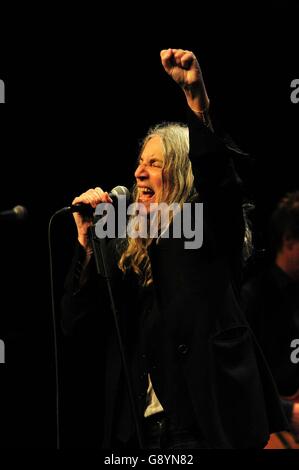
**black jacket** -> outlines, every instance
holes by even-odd
[[[125,345],[135,399],[140,419],[144,413],[148,371],[157,395],[166,413],[180,428],[196,423],[211,448],[251,448],[265,445],[271,432],[282,430],[286,427],[276,389],[262,354],[240,308],[238,296],[242,265],[241,256],[244,230],[241,185],[234,168],[235,153],[190,113],[189,125],[190,139],[190,153],[197,192],[204,211],[203,244],[200,249],[184,249],[184,238],[171,238],[152,243],[149,250],[154,282],[152,288],[143,290],[134,274],[122,275],[116,264],[119,254],[117,240],[107,241],[107,252],[122,334]],[[105,447],[111,446],[111,436],[116,434],[126,440],[134,429],[123,381],[122,365],[104,281],[100,276],[96,279],[92,265],[90,280],[81,290],[76,290],[83,250],[78,247],[67,282],[63,305],[62,325],[66,332],[83,331],[87,334],[98,330],[98,338],[106,358]]]

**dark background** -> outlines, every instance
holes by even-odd
[[[215,6],[209,12],[203,11],[200,3],[175,9],[171,5],[163,12],[153,5],[147,13],[134,9],[115,7],[115,12],[110,14],[74,11],[47,27],[41,22],[35,33],[13,44],[11,55],[1,64],[0,76],[6,83],[6,106],[0,107],[1,141],[1,161],[0,211],[22,204],[28,208],[29,218],[24,224],[0,222],[1,238],[1,294],[0,337],[6,344],[6,365],[0,365],[0,381],[1,447],[31,447],[56,448],[55,365],[47,232],[50,217],[58,209],[70,203],[74,197],[90,187],[99,186],[107,190],[119,184],[130,186],[137,154],[138,142],[150,125],[165,120],[184,120],[184,99],[182,93],[161,68],[159,50],[170,47],[180,47],[194,51],[200,62],[216,119],[243,149],[250,152],[255,158],[255,167],[251,179],[251,190],[257,206],[255,219],[258,244],[267,247],[266,229],[268,217],[278,200],[285,192],[299,188],[297,164],[299,146],[298,131],[299,106],[290,102],[290,82],[299,75],[296,33],[299,12],[290,4],[280,8],[279,1],[265,11],[245,6],[237,11]],[[52,227],[53,267],[59,362],[61,447],[97,445],[97,416],[84,400],[88,390],[94,400],[97,396],[90,391],[101,378],[101,361],[98,370],[90,370],[87,357],[90,352],[86,345],[62,336],[59,326],[59,303],[63,290],[63,282],[71,258],[75,237],[71,216],[61,216],[54,220]]]

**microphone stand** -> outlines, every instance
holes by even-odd
[[[93,249],[96,265],[97,274],[102,276],[105,278],[109,295],[111,307],[115,325],[119,347],[121,356],[130,403],[138,441],[140,449],[143,449],[143,442],[142,435],[137,415],[136,405],[134,399],[129,369],[127,363],[126,354],[121,335],[118,319],[118,314],[113,294],[111,283],[111,276],[110,278],[106,257],[105,239],[99,238],[96,236],[95,229],[95,223],[89,227],[89,236]]]

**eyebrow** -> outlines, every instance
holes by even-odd
[[[149,160],[150,162],[154,160],[158,162],[164,163],[162,162],[164,161],[159,158],[153,155],[152,154],[149,158]],[[138,161],[143,161],[143,159],[141,156]]]

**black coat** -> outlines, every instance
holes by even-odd
[[[140,419],[144,413],[148,371],[157,395],[165,411],[178,426],[197,425],[211,448],[237,448],[260,447],[266,444],[270,432],[279,431],[286,427],[276,389],[262,354],[239,306],[238,296],[242,264],[241,258],[244,230],[241,183],[235,171],[233,160],[239,157],[191,114],[189,121],[190,141],[190,155],[197,190],[204,209],[203,246],[198,249],[184,249],[184,238],[161,239],[158,243],[152,243],[149,250],[154,282],[152,288],[141,289],[134,274],[122,275],[116,264],[119,254],[116,240],[107,241],[107,258],[109,263],[122,334],[125,345],[135,399]],[[125,440],[133,431],[133,424],[123,382],[122,365],[104,280],[91,274],[89,282],[80,290],[76,289],[84,252],[78,247],[66,285],[63,307],[62,325],[65,332],[83,331],[87,334],[100,331],[98,339],[106,358],[105,447],[111,446],[111,435],[117,434]],[[95,271],[91,264],[91,273]]]

